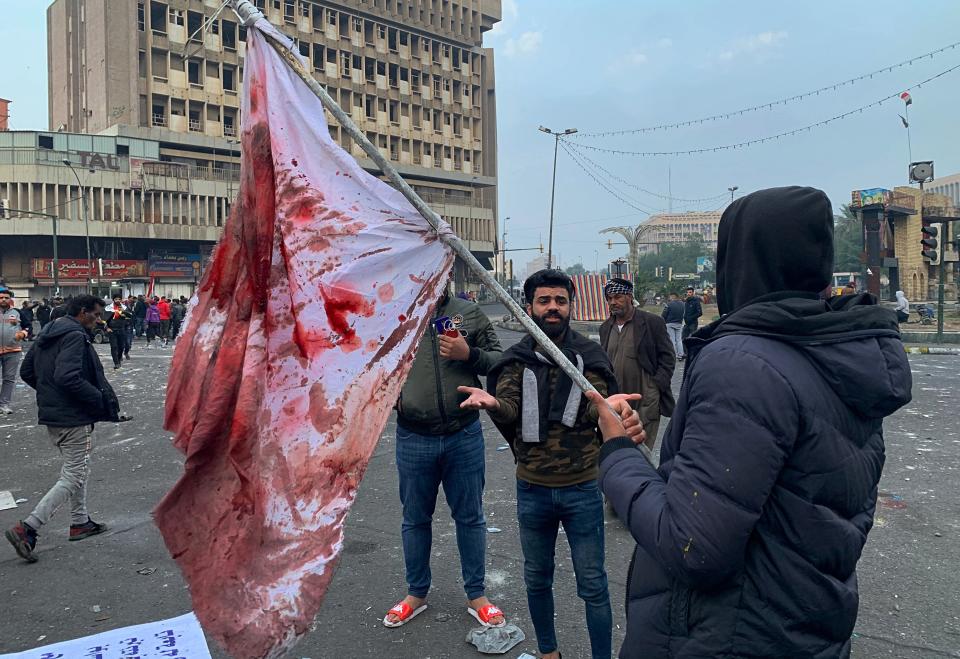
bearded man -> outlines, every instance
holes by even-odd
[[[556,659],[560,656],[556,634],[553,589],[556,541],[561,523],[568,541],[577,584],[577,594],[585,604],[586,626],[594,658],[611,659],[612,616],[604,560],[604,522],[603,501],[597,486],[597,463],[602,441],[597,429],[598,413],[571,378],[562,372],[529,335],[505,352],[502,360],[488,372],[487,390],[461,386],[459,390],[470,395],[461,407],[486,410],[511,447],[517,463],[517,505],[528,607],[542,658]],[[639,418],[629,404],[635,397],[617,395],[617,383],[609,358],[598,344],[570,329],[570,307],[576,291],[570,278],[560,271],[547,269],[532,274],[524,284],[528,315],[560,349],[616,411],[632,419],[631,425],[640,430]],[[572,625],[567,602],[559,608],[562,624]]]

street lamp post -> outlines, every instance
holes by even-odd
[[[58,244],[58,227],[57,225],[58,219],[55,214],[51,215],[53,235],[53,245],[52,276],[54,287],[54,296],[60,296],[59,271]]]
[[[69,168],[76,178],[82,197],[82,208],[84,219],[86,243],[87,277],[87,293],[92,295],[92,283],[91,272],[92,268],[89,227],[89,221],[87,203],[87,197],[81,183],[77,172],[68,159],[61,161]]]
[[[734,200],[734,193],[739,189],[738,186],[733,186],[728,188],[729,193],[730,191],[731,199],[731,204]]]
[[[503,285],[505,289],[507,286],[506,259],[506,247],[507,225],[507,221],[511,218],[508,216],[503,218],[503,228],[501,245],[500,249],[501,255],[501,270]]]
[[[552,130],[543,126],[538,126],[540,131],[551,135],[555,137],[555,150],[553,164],[550,214],[549,227],[547,269],[552,268],[552,241],[554,212],[555,190],[558,147],[560,138],[577,132],[577,128],[568,128],[561,132]]]

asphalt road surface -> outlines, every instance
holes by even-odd
[[[111,525],[110,532],[72,545],[67,542],[68,510],[62,509],[40,536],[38,564],[21,562],[5,542],[0,548],[0,653],[18,651],[116,628],[176,616],[192,609],[185,583],[153,524],[149,512],[180,474],[183,461],[160,426],[171,349],[145,350],[139,341],[132,350],[133,360],[118,372],[107,371],[132,422],[97,427],[88,498],[92,516]],[[960,438],[955,394],[960,386],[960,358],[948,356],[913,356],[914,402],[886,423],[887,458],[877,519],[859,566],[861,603],[853,656],[910,658],[960,657],[960,608],[956,594],[960,588]],[[390,421],[373,456],[347,524],[344,554],[324,605],[312,629],[290,656],[315,659],[365,657],[435,658],[480,656],[464,639],[475,623],[466,613],[453,525],[441,496],[434,527],[433,584],[428,610],[408,626],[387,630],[380,622],[386,610],[405,594],[394,449],[395,425]],[[525,602],[515,508],[513,459],[492,424],[484,417],[487,457],[486,511],[488,524],[487,593],[529,637],[506,656],[537,650]],[[12,416],[0,417],[0,487],[27,501],[14,510],[0,511],[0,525],[7,527],[26,515],[57,477],[60,458],[36,423],[36,408],[31,389],[17,385]],[[568,658],[590,657],[582,604],[577,598],[568,548],[560,533],[555,584],[560,648]],[[633,541],[616,519],[607,519],[607,563],[614,614],[616,648],[623,639],[624,580]],[[521,335],[503,331],[500,336],[508,346]],[[110,365],[109,349],[99,348],[105,365]],[[211,643],[213,657],[227,656]]]

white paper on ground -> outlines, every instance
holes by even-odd
[[[0,511],[5,510],[17,508],[16,502],[10,491],[0,491]]]
[[[176,618],[116,629],[89,636],[16,653],[0,655],[0,659],[68,659],[80,657],[89,657],[99,659],[128,659],[133,656],[143,659],[163,659],[169,657],[180,659],[211,659],[203,632],[195,615],[191,612]]]

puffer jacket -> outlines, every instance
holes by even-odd
[[[52,322],[43,329],[21,364],[20,375],[26,383],[37,391],[37,399],[39,424],[54,427],[72,427],[92,424],[99,421],[119,421],[119,403],[114,391],[104,375],[101,361],[91,342],[89,333],[73,317],[62,317]]]
[[[489,319],[476,304],[448,295],[446,300],[439,304],[418,348],[414,361],[397,403],[397,423],[409,431],[425,435],[443,435],[455,433],[479,419],[479,411],[461,409],[460,404],[467,396],[456,391],[458,386],[481,387],[478,375],[486,375],[489,369],[501,359],[502,351],[496,332]],[[462,319],[459,329],[466,331],[466,341],[470,348],[470,357],[466,362],[440,358],[438,336],[432,321],[443,316]]]
[[[676,411],[664,438],[659,470],[626,437],[606,443],[601,452],[601,487],[638,543],[628,574],[627,635],[620,655],[622,659],[773,657],[836,659],[849,656],[858,607],[856,566],[873,521],[879,479],[884,462],[882,420],[911,399],[911,375],[893,312],[879,307],[870,295],[847,296],[826,302],[774,294],[738,310],[688,338],[689,361]]]

